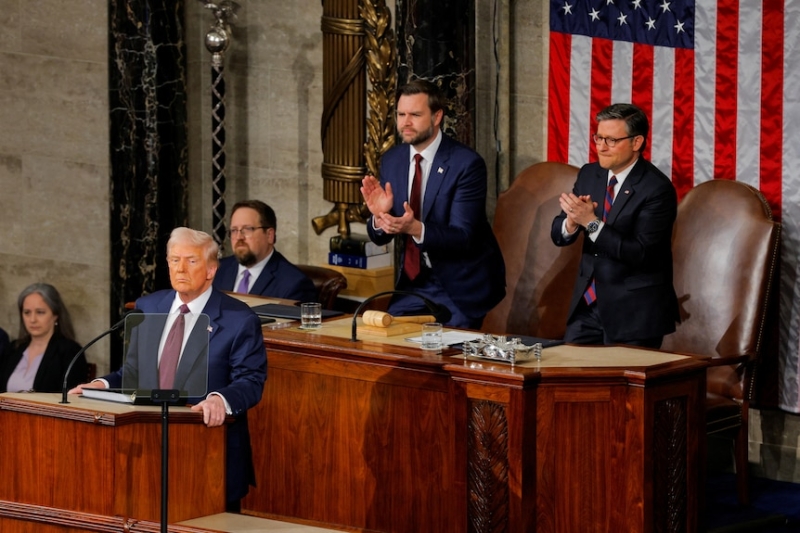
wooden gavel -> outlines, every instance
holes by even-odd
[[[393,322],[400,323],[416,323],[421,324],[431,322],[436,322],[435,317],[431,315],[405,316],[395,317],[388,313],[383,311],[367,310],[362,314],[362,320],[365,325],[381,327],[389,327]]]

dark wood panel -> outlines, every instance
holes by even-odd
[[[75,422],[65,419],[31,415],[15,412],[1,411],[2,421],[0,425],[0,442],[10,443],[6,448],[6,453],[0,454],[0,472],[3,472],[4,482],[0,484],[0,499],[101,514],[113,514],[112,502],[114,470],[110,468],[113,451],[113,428],[83,424],[80,432],[74,430]]]
[[[144,408],[84,400],[73,405],[60,405],[55,395],[32,394],[28,395],[0,395],[0,442],[9,443],[0,458],[0,467],[4,480],[0,485],[0,501],[57,510],[51,520],[58,521],[58,512],[86,513],[104,517],[115,516],[158,522],[161,517],[161,437],[160,408]],[[202,416],[185,408],[170,410],[169,487],[169,521],[176,522],[225,511],[224,481],[225,427],[207,428],[202,424]],[[44,511],[45,518],[53,513]]]
[[[197,424],[169,423],[169,505],[168,514],[170,522],[177,522],[224,511],[225,494],[224,471],[225,427],[209,428]],[[115,444],[111,448],[116,450],[113,469],[116,474],[110,493],[114,495],[113,514],[155,521],[161,520],[161,424],[133,424],[117,428]]]
[[[250,417],[254,435],[259,487],[244,500],[244,509],[251,514],[298,519],[314,524],[390,533],[412,531],[494,532],[651,531],[678,520],[687,533],[697,529],[697,508],[678,503],[697,499],[700,463],[695,456],[702,452],[702,404],[705,364],[688,358],[653,364],[644,350],[639,365],[526,368],[440,356],[420,356],[419,350],[318,336],[302,337],[295,332],[279,330],[265,339],[270,360],[270,375],[263,398]],[[683,398],[687,417],[662,417],[674,427],[683,423],[683,442],[671,440],[672,460],[680,456],[686,476],[658,476],[656,402]],[[655,499],[658,490],[667,490],[667,500]]]
[[[422,379],[403,379],[409,370],[369,364],[360,364],[361,373],[354,374],[346,368],[353,363],[334,360],[319,362],[321,373],[308,371],[308,361],[300,360],[296,369],[288,369],[296,357],[274,349],[270,354],[270,376],[262,400],[250,416],[253,439],[264,444],[263,452],[255,456],[257,479],[270,481],[260,483],[244,501],[244,508],[264,514],[295,517],[332,524],[340,524],[380,531],[417,531],[418,524],[427,524],[435,531],[451,531],[449,503],[454,496],[454,433],[449,420],[453,417],[449,383],[445,375],[429,375]]]

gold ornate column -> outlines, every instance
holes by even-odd
[[[393,112],[395,80],[395,55],[389,13],[384,0],[323,0],[323,76],[324,106],[321,127],[321,136],[323,153],[322,176],[324,181],[323,198],[335,204],[328,214],[312,219],[312,226],[317,234],[337,224],[339,235],[349,236],[349,222],[364,222],[362,199],[359,190],[361,180],[367,172],[377,175],[379,158],[394,142]],[[365,70],[369,77],[371,89],[368,97]],[[370,110],[370,119],[367,123],[367,102]]]

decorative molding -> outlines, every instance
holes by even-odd
[[[687,484],[688,480],[687,465],[687,448],[688,444],[687,423],[687,397],[677,397],[656,402],[654,409],[653,457],[654,467],[654,477],[653,500],[658,503],[654,506],[654,517],[655,533],[676,533],[685,531],[687,520]]]
[[[364,0],[361,6],[361,13],[366,25],[366,49],[367,73],[371,88],[368,93],[369,118],[367,122],[367,141],[364,146],[366,165],[370,173],[379,178],[379,163],[381,156],[395,144],[395,93],[397,82],[397,72],[395,42],[394,33],[391,28],[391,15],[383,0]]]
[[[472,533],[490,533],[507,531],[509,521],[508,456],[509,449],[508,436],[508,423],[504,405],[483,400],[470,402],[467,451],[468,531]]]

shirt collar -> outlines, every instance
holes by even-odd
[[[424,161],[429,165],[431,164],[437,152],[442,140],[442,134],[441,129],[437,129],[435,138],[423,151],[417,152],[412,146],[409,152],[409,159],[412,164],[414,161],[414,156],[418,153],[422,155]]]
[[[190,313],[195,314],[201,314],[210,298],[212,290],[212,286],[209,286],[201,295],[186,304],[189,308]],[[170,309],[170,314],[176,313],[184,302],[180,298],[177,291]]]

